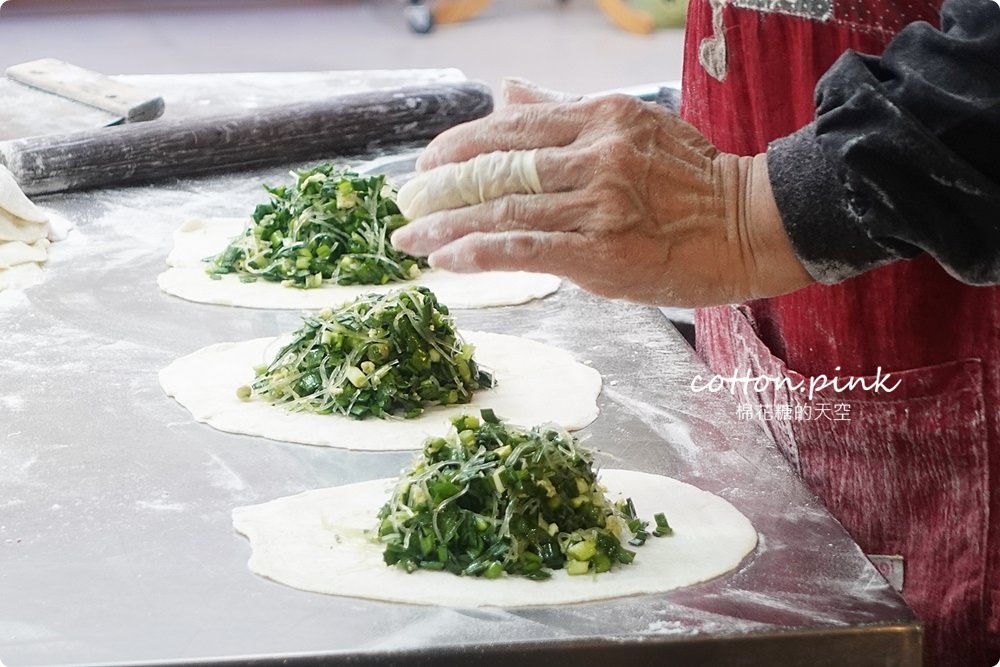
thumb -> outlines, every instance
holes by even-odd
[[[525,79],[513,77],[509,77],[502,80],[501,89],[505,104],[563,103],[579,101],[581,96],[543,88]]]

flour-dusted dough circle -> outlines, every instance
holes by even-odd
[[[18,241],[29,244],[34,243],[49,236],[50,231],[49,222],[32,222],[21,219],[0,208],[0,241]]]
[[[223,275],[216,281],[206,273],[203,260],[222,251],[232,239],[243,232],[245,221],[238,218],[209,218],[189,220],[175,233],[173,249],[167,258],[168,270],[158,276],[157,283],[162,291],[190,301],[251,308],[311,310],[338,306],[366,293],[383,293],[411,284],[426,286],[434,292],[440,302],[451,308],[478,308],[520,304],[555,293],[561,283],[560,278],[550,274],[519,272],[489,272],[470,274],[459,274],[438,270],[426,270],[415,282],[366,285],[342,286],[328,283],[316,289],[301,289],[284,287],[279,283],[260,280],[253,283],[242,283],[236,274]]]
[[[46,237],[38,240],[31,244],[18,241],[0,242],[0,269],[8,269],[18,265],[32,263],[42,263],[46,261],[48,255],[47,251],[50,243]]]
[[[11,172],[0,164],[0,291],[11,289],[21,289],[42,283],[43,273],[39,265],[47,260],[50,241],[63,239],[52,232],[49,214],[36,206],[24,195]]]
[[[570,430],[582,428],[597,418],[601,378],[598,372],[574,360],[566,351],[512,335],[461,331],[462,338],[476,346],[475,359],[480,366],[495,373],[497,387],[476,392],[471,403],[445,407],[431,407],[415,419],[355,419],[339,415],[321,415],[305,412],[291,412],[262,400],[243,401],[236,396],[236,389],[253,381],[254,367],[271,362],[286,338],[266,338],[210,346],[177,360],[159,373],[161,388],[190,411],[195,419],[223,431],[303,444],[375,451],[419,449],[425,438],[446,433],[450,417],[459,414],[478,414],[481,408],[492,408],[497,416],[518,424],[557,423]]]
[[[378,511],[391,492],[394,480],[378,480],[307,492],[232,511],[235,530],[248,537],[253,551],[248,565],[253,572],[286,585],[313,592],[415,604],[461,607],[518,607],[577,603],[649,593],[660,593],[710,580],[736,569],[757,544],[757,533],[748,519],[724,499],[671,478],[635,471],[605,470],[600,475],[610,498],[631,497],[643,517],[664,511],[675,533],[671,537],[649,538],[637,551],[634,563],[597,576],[568,576],[564,570],[555,571],[550,579],[538,583],[521,577],[504,577],[494,580],[458,576],[445,572],[418,571],[411,574],[383,563],[381,546],[369,538]]]
[[[47,214],[30,201],[21,189],[12,173],[4,165],[0,165],[0,207],[14,216],[28,222],[42,223],[48,221]]]

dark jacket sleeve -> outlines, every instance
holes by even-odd
[[[767,155],[771,184],[786,228],[796,252],[811,275],[820,282],[833,283],[893,261],[928,252],[954,277],[971,284],[1000,284],[1000,7],[991,0],[947,0],[942,9],[941,31],[921,22],[909,25],[896,36],[880,58],[847,51],[820,80],[816,88],[817,120],[793,134],[771,144]]]

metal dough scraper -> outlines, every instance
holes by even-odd
[[[160,116],[165,108],[163,99],[140,88],[120,82],[101,74],[56,59],[43,59],[12,66],[6,70],[7,80],[0,91],[0,140],[12,139],[93,129],[113,125],[151,120]]]

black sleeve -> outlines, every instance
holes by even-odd
[[[817,120],[793,134],[771,144],[767,156],[772,187],[786,228],[796,252],[811,275],[820,282],[833,283],[887,263],[927,252],[957,279],[973,284],[1000,284],[1000,7],[991,0],[947,0],[942,8],[940,32],[924,22],[910,24],[895,37],[880,58],[846,51],[821,79],[816,88]]]

